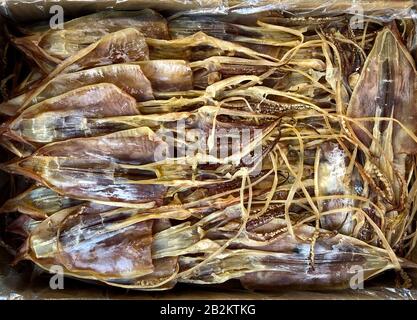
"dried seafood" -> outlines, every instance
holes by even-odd
[[[16,156],[0,166],[3,170],[29,180],[33,184],[0,207],[1,214],[20,213],[6,230],[22,238],[17,260],[28,259],[47,271],[54,265],[61,265],[68,276],[93,280],[115,286],[145,290],[171,289],[177,282],[211,284],[237,279],[248,289],[273,290],[279,288],[320,289],[348,288],[359,267],[365,281],[390,269],[397,271],[406,287],[410,284],[406,269],[417,267],[417,187],[416,164],[417,144],[417,82],[415,60],[415,20],[361,18],[362,27],[352,28],[347,14],[324,17],[289,17],[276,11],[253,14],[244,19],[238,15],[176,15],[167,22],[163,16],[151,10],[129,12],[103,12],[67,21],[64,30],[50,30],[44,27],[22,27],[25,36],[13,38],[13,43],[37,64],[11,99],[0,104],[0,112],[6,119],[0,127],[0,144]],[[235,1],[232,12],[245,9],[245,2]]]

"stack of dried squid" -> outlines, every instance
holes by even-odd
[[[416,248],[417,175],[416,171],[417,135],[416,66],[410,51],[414,47],[416,28],[411,20],[383,22],[369,18],[362,18],[360,28],[352,28],[347,15],[316,18],[290,18],[276,11],[246,16],[177,16],[169,21],[153,10],[102,12],[68,21],[61,30],[41,26],[21,28],[22,36],[11,38],[11,43],[24,53],[31,68],[24,80],[13,87],[13,97],[0,105],[0,111],[5,119],[0,128],[2,147],[15,157],[0,166],[3,170],[32,183],[28,189],[7,201],[1,208],[2,214],[21,213],[7,227],[8,234],[18,235],[24,240],[16,255],[16,261],[27,259],[46,270],[57,264],[71,277],[94,280],[114,286],[147,290],[170,289],[177,283],[215,284],[237,279],[248,289],[277,289],[286,287],[306,289],[348,288],[355,274],[361,269],[365,280],[390,269],[397,270],[406,286],[410,282],[404,268],[414,267]]]

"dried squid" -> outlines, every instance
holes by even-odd
[[[391,269],[401,286],[410,287],[409,268],[417,268],[416,74],[415,57],[416,22],[408,17],[376,17],[371,13],[359,17],[337,11],[346,4],[328,6],[335,15],[293,15],[273,9],[276,4],[253,5],[248,12],[247,2],[230,1],[229,16],[152,11],[103,11],[66,22],[63,30],[53,30],[45,25],[18,28],[25,36],[12,38],[12,43],[28,57],[30,70],[15,69],[5,82],[12,89],[7,101],[1,103],[0,145],[9,151],[0,168],[13,176],[10,197],[0,208],[0,218],[6,222],[5,234],[18,243],[15,262],[28,259],[46,271],[58,264],[68,276],[118,287],[145,290],[167,290],[179,283],[220,284],[234,279],[249,290],[303,289],[348,289],[360,271],[365,282]],[[311,7],[306,3],[298,3],[297,8]]]
[[[43,32],[36,31],[27,37],[15,38],[13,43],[30,57],[46,72],[52,67],[59,64],[66,59],[76,54],[90,45],[100,41],[104,36],[129,28],[134,28],[146,37],[161,39],[167,39],[169,36],[166,22],[164,18],[156,12],[149,9],[139,11],[114,12],[110,11],[97,13],[71,20],[64,24],[62,29],[50,29]],[[120,54],[124,51],[122,48]]]

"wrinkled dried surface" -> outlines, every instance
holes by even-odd
[[[16,259],[29,259],[47,271],[53,264],[62,266],[66,275],[129,289],[166,290],[178,283],[217,284],[234,279],[240,281],[243,287],[256,290],[296,289],[309,290],[348,288],[360,270],[365,281],[388,270],[398,273],[398,285],[409,287],[411,283],[406,270],[415,267],[417,247],[416,113],[415,20],[389,17],[374,20],[372,9],[360,24],[352,26],[352,15],[345,12],[329,16],[295,16],[275,10],[267,2],[270,11],[260,12],[254,5],[250,15],[173,14],[167,19],[153,10],[125,12],[107,11],[67,21],[65,30],[49,30],[48,26],[19,28],[26,36],[12,40],[37,66],[20,76],[19,65],[5,82],[12,90],[12,98],[0,105],[4,121],[0,126],[0,144],[16,156],[1,164],[0,168],[17,176],[10,180],[19,183],[24,179],[33,186],[22,193],[16,193],[0,210],[7,223],[5,234],[21,244]],[[229,11],[242,14],[247,5],[234,0]],[[296,8],[312,5],[302,2]]]
[[[54,65],[58,64],[68,58],[75,55],[90,45],[100,41],[104,37],[112,33],[116,33],[124,29],[131,28],[136,30],[146,37],[162,39],[169,39],[167,25],[165,19],[159,14],[152,10],[147,9],[140,11],[129,11],[121,12],[107,11],[89,15],[66,22],[62,28],[58,29],[52,29],[42,32],[36,32],[27,37],[15,38],[13,43],[17,46],[39,65],[46,72],[52,69]],[[113,54],[120,55],[125,54],[129,50],[128,46],[120,50],[117,49],[117,44],[115,41]],[[113,60],[118,58],[113,55]],[[109,50],[108,55],[113,53]],[[106,58],[103,54],[102,59]]]
[[[151,82],[153,90],[158,91],[184,91],[193,89],[193,76],[192,71],[185,61],[181,60],[152,60],[139,63],[145,75]]]
[[[40,149],[31,157],[24,159],[13,165],[16,171],[29,175],[59,193],[83,200],[88,199],[110,202],[145,203],[152,206],[161,202],[166,189],[165,187],[151,184],[146,185],[130,183],[122,177],[117,177],[117,164],[145,164],[153,161],[155,148],[161,147],[164,143],[147,130],[135,129],[94,138],[78,139],[73,139],[50,144]]]
[[[93,118],[134,115],[138,114],[135,99],[123,92],[114,85],[102,83],[104,84],[88,86],[73,90],[66,93],[44,101],[30,107],[24,111],[9,125],[11,137],[16,136],[25,140],[33,142],[44,143],[52,142],[71,138],[102,134],[117,130],[117,128],[105,128],[100,132],[93,132],[86,130],[87,123],[89,118]]]
[[[152,221],[144,222],[115,231],[107,230],[110,223],[122,217],[111,217],[106,217],[95,212],[85,213],[82,206],[78,212],[67,212],[63,211],[41,223],[32,233],[28,240],[29,244],[28,255],[35,261],[42,265],[44,259],[48,264],[54,261],[63,265],[70,273],[75,272],[81,275],[89,275],[93,274],[95,279],[131,278],[151,273],[153,269],[150,246],[152,239]],[[79,237],[80,230],[84,236]]]
[[[394,28],[386,28],[377,36],[374,47],[365,64],[364,69],[352,95],[347,114],[354,118],[375,117],[391,117],[398,120],[412,132],[417,133],[415,116],[416,96],[416,74],[415,63],[399,37],[398,31]],[[410,138],[398,124],[393,124],[392,143],[395,153],[401,153],[414,154],[417,150],[415,142]],[[379,126],[374,130],[378,130],[382,133],[386,130],[388,125],[386,121],[376,122],[368,121],[363,124],[372,137],[374,126]],[[354,130],[361,141],[368,146],[371,144],[371,137],[359,128]]]
[[[34,186],[14,198],[10,199],[1,207],[0,212],[13,212],[18,211],[36,219],[44,219],[48,216],[63,209],[81,204],[81,201],[62,196],[48,188]]]

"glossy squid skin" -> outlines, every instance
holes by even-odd
[[[40,149],[31,156],[12,165],[16,171],[29,176],[43,183],[59,193],[73,198],[82,199],[99,200],[109,202],[115,201],[117,202],[136,203],[160,204],[167,188],[162,185],[128,183],[125,179],[117,177],[117,164],[127,164],[136,165],[155,161],[155,149],[163,147],[164,142],[155,136],[149,134],[148,130],[134,129],[97,137],[78,139],[72,139],[50,144]]]
[[[151,81],[153,90],[162,92],[177,91],[185,91],[193,89],[193,74],[191,69],[185,60],[150,60],[148,61],[144,61],[139,63],[145,76]]]
[[[334,289],[349,288],[351,279],[357,274],[358,267],[364,270],[364,280],[386,270],[394,267],[386,250],[374,247],[354,238],[324,230],[320,230],[312,247],[312,240],[316,231],[314,227],[306,225],[293,226],[294,236],[289,233],[285,220],[278,218],[273,218],[248,231],[244,232],[226,249],[216,257],[179,280],[184,282],[203,284],[221,283],[231,279],[239,279],[244,287],[253,290],[276,290],[288,288],[297,289]],[[181,257],[180,262],[181,270],[186,270],[203,261],[203,258]],[[229,232],[222,235],[228,238],[234,234]],[[262,239],[259,235],[271,235]],[[211,234],[219,237],[219,232]]]
[[[322,230],[314,244],[314,255],[313,257],[311,243],[315,228],[307,226],[295,227],[295,238],[285,231],[280,234],[266,246],[249,247],[253,249],[282,253],[282,256],[260,258],[266,271],[254,272],[249,272],[239,279],[243,286],[249,289],[262,290],[274,290],[278,288],[307,289],[332,289],[349,288],[352,279],[357,273],[358,268],[364,269],[364,280],[378,273],[387,268],[392,268],[391,262],[385,250],[374,247],[353,238]],[[270,226],[264,226],[255,231],[260,232],[271,231]],[[282,221],[277,223],[277,229],[286,228]],[[278,265],[277,271],[273,270]]]
[[[136,273],[139,269],[141,274],[148,273],[153,270],[151,260],[151,254],[149,246],[151,242],[151,227],[152,222],[145,222],[124,229],[110,232],[103,237],[99,232],[97,236],[88,237],[88,231],[82,232],[81,241],[78,233],[68,235],[64,232],[59,235],[63,253],[61,258],[69,270],[86,270],[96,272],[102,275],[109,276],[120,275],[124,277],[130,277],[130,273]],[[78,229],[78,223],[73,227]],[[84,219],[83,223],[88,224]],[[84,245],[83,241],[87,242]]]
[[[273,63],[267,64],[265,60],[260,63],[256,60],[246,59],[234,57],[233,58],[227,57],[218,57],[214,56],[204,60],[200,64],[200,66],[194,66],[194,87],[204,89],[208,86],[218,81],[235,76],[243,75],[253,75],[260,76],[270,71],[275,67]],[[281,79],[286,73],[279,70],[277,70],[264,80],[264,83],[269,83],[272,81]]]
[[[60,73],[67,72],[72,72],[99,66],[112,65],[110,64],[147,60],[149,57],[149,50],[144,37],[142,33],[136,29],[132,28],[126,28],[106,35],[95,42],[75,53],[64,60],[55,61],[53,65],[50,61],[46,65],[38,62],[41,68],[46,76],[41,84],[44,84]]]
[[[165,39],[169,38],[167,25],[165,19],[158,13],[150,9],[146,9],[141,11],[107,11],[93,14],[72,20],[64,24],[64,30],[50,30],[42,35],[39,46],[51,55],[61,59],[64,59],[90,44],[95,42],[107,34],[127,28],[135,28],[145,36],[150,38]]]
[[[402,42],[401,37],[395,25],[383,29],[376,38],[374,46],[365,63],[364,69],[356,86],[349,104],[347,115],[353,118],[368,117],[394,117],[413,132],[417,133],[415,106],[417,96],[415,63]],[[409,154],[415,154],[417,148],[416,144],[398,124],[394,124],[394,129],[392,139],[392,145],[394,149],[394,154],[404,153]],[[367,121],[361,123],[372,136],[374,127],[378,125],[378,130],[382,133],[387,129],[388,122]],[[358,137],[365,145],[370,146],[371,138],[361,129],[353,124],[353,129]]]
[[[30,235],[31,231],[35,229],[39,224],[41,220],[36,220],[27,215],[23,214],[22,214],[7,226],[5,229],[6,232],[15,234],[25,239],[26,238]]]
[[[409,212],[406,206],[409,189],[407,185],[408,168],[407,161],[417,152],[417,144],[414,136],[417,132],[417,117],[415,108],[417,96],[416,67],[415,62],[405,45],[394,21],[382,29],[377,35],[372,49],[365,62],[363,70],[355,87],[346,113],[353,121],[348,123],[355,136],[363,146],[370,149],[369,153],[363,161],[366,179],[369,183],[371,190],[367,196],[383,203],[386,211],[386,217],[389,222],[385,232],[389,241],[393,245],[398,245],[402,241],[404,221],[409,218]],[[368,118],[368,121],[357,120],[357,118]]]
[[[43,268],[48,269],[53,264],[61,265],[64,269],[65,274],[75,277],[98,280],[114,286],[125,286],[143,289],[170,289],[177,283],[173,277],[177,269],[177,257],[153,258],[152,247],[153,235],[170,227],[171,223],[168,219],[148,220],[116,228],[117,223],[122,223],[137,212],[108,206],[86,203],[86,204],[67,209],[59,212],[41,222],[34,224],[29,221],[19,221],[28,225],[10,226],[9,231],[19,234],[27,239],[26,244],[21,250],[19,259],[30,259]]]
[[[97,66],[111,65],[109,64],[147,60],[149,57],[149,50],[144,37],[142,33],[133,28],[128,28],[112,33],[108,34],[95,43],[94,43],[65,60],[60,64],[54,72],[57,73],[57,70],[68,71],[76,71]]]
[[[108,11],[93,14],[72,20],[64,24],[64,29],[53,29],[43,32],[36,32],[30,36],[14,39],[14,43],[40,66],[42,70],[46,71],[50,70],[56,65],[79,52],[109,34],[120,31],[127,28],[135,29],[146,37],[164,39],[169,38],[167,25],[165,19],[155,11],[147,9],[140,11],[121,12]]]
[[[176,164],[156,163],[170,157],[183,157],[180,147],[167,136],[162,136],[146,126],[153,124],[169,130],[176,129],[176,122],[183,118],[185,130],[199,129],[208,135],[212,130],[214,118],[218,118],[216,125],[215,135],[218,151],[234,157],[244,157],[236,153],[231,154],[231,143],[221,144],[217,134],[233,138],[241,129],[250,128],[252,132],[251,141],[253,141],[253,130],[258,129],[265,135],[276,126],[276,122],[261,125],[249,123],[240,123],[236,120],[228,119],[229,110],[206,106],[195,112],[172,113],[168,115],[115,117],[111,120],[122,118],[120,122],[137,128],[95,137],[70,139],[49,144],[39,149],[32,155],[7,166],[11,172],[19,173],[32,178],[60,193],[81,200],[116,202],[121,205],[142,204],[153,206],[162,204],[169,186],[173,187],[172,191],[194,185],[199,181],[219,178],[223,181],[228,180],[219,172],[215,173],[223,160],[223,155],[218,159],[219,163],[215,163],[213,168],[202,163],[195,178],[195,184],[188,185],[189,178],[181,175],[187,174],[191,175],[193,171],[175,172]],[[185,164],[177,167],[181,170],[190,170],[192,164]],[[262,153],[268,152],[274,144],[270,144]],[[251,115],[244,113],[236,113],[244,118]],[[232,128],[233,132],[220,132]],[[83,112],[88,112],[88,107],[82,108]],[[52,115],[53,120],[62,119]],[[246,162],[241,165],[254,165]],[[25,111],[29,112],[35,105]],[[148,167],[140,167],[148,163]],[[241,144],[240,148],[248,147]],[[161,177],[157,176],[156,171]]]
[[[81,201],[62,196],[48,188],[44,187],[32,186],[29,189],[15,197],[6,201],[0,209],[0,212],[13,212],[18,211],[36,219],[44,219],[56,212],[66,208],[81,204]]]
[[[169,30],[170,34],[173,39],[181,38],[189,36],[198,32],[203,32],[211,36],[224,40],[239,43],[256,51],[275,56],[279,53],[279,46],[288,46],[288,42],[296,43],[297,37],[288,33],[270,32],[257,26],[250,26],[240,25],[236,23],[230,23],[214,17],[196,16],[182,16],[169,22]]]
[[[337,143],[330,141],[326,141],[320,147],[321,152],[320,162],[318,170],[318,179],[319,183],[318,190],[320,196],[337,195],[341,195],[340,199],[325,200],[319,202],[322,207],[322,211],[327,211],[354,205],[354,201],[343,197],[343,195],[348,195],[354,192],[352,186],[353,180],[348,178],[347,174],[348,158],[346,154]],[[350,236],[355,225],[352,216],[353,212],[341,212],[323,216],[320,220],[321,225],[324,229],[337,231]]]
[[[46,86],[41,95],[35,98],[36,102],[62,94],[69,91],[83,86],[104,83],[110,83],[115,85],[122,90],[133,97],[138,101],[146,101],[154,98],[153,94],[152,85],[149,80],[144,74],[140,66],[131,64],[114,64],[106,66],[98,67],[67,74],[63,74],[56,77]]]
[[[53,98],[45,100],[26,109],[14,120],[9,125],[9,132],[11,137],[16,136],[30,142],[45,143],[90,135],[98,134],[98,132],[92,132],[86,129],[88,118],[120,116],[137,115],[136,100],[123,92],[114,85],[104,83],[100,84],[82,87]],[[103,129],[102,133],[116,131],[118,127]]]
[[[93,85],[97,85],[101,83],[108,83],[113,84],[134,98],[138,101],[144,101],[153,99],[153,92],[151,83],[147,79],[138,65],[120,64],[115,64],[106,66],[93,68],[71,73],[61,74],[53,78],[46,84],[40,90],[36,87],[25,93],[1,104],[0,105],[1,112],[11,116],[16,116],[24,110],[34,104],[39,103],[47,99],[53,98],[73,90],[86,86]],[[32,96],[36,89],[40,92]]]
[[[116,278],[133,278],[151,273],[153,269],[152,259],[150,246],[152,242],[152,221],[142,222],[116,230],[111,230],[111,225],[123,220],[125,214],[121,213],[106,216],[106,208],[99,207],[82,207],[67,211],[62,211],[52,216],[43,222],[32,231],[28,240],[28,249],[25,256],[41,264],[54,262],[63,266],[70,272],[80,276],[85,276],[95,278],[99,280],[110,280]]]
[[[151,39],[147,39],[147,43],[149,47],[149,55],[150,59],[182,59],[190,61],[194,61],[203,60],[212,56],[225,55],[230,55],[240,57],[263,57],[269,60],[275,60],[272,57],[235,43],[222,40],[212,37],[200,31],[190,36],[171,40]]]

